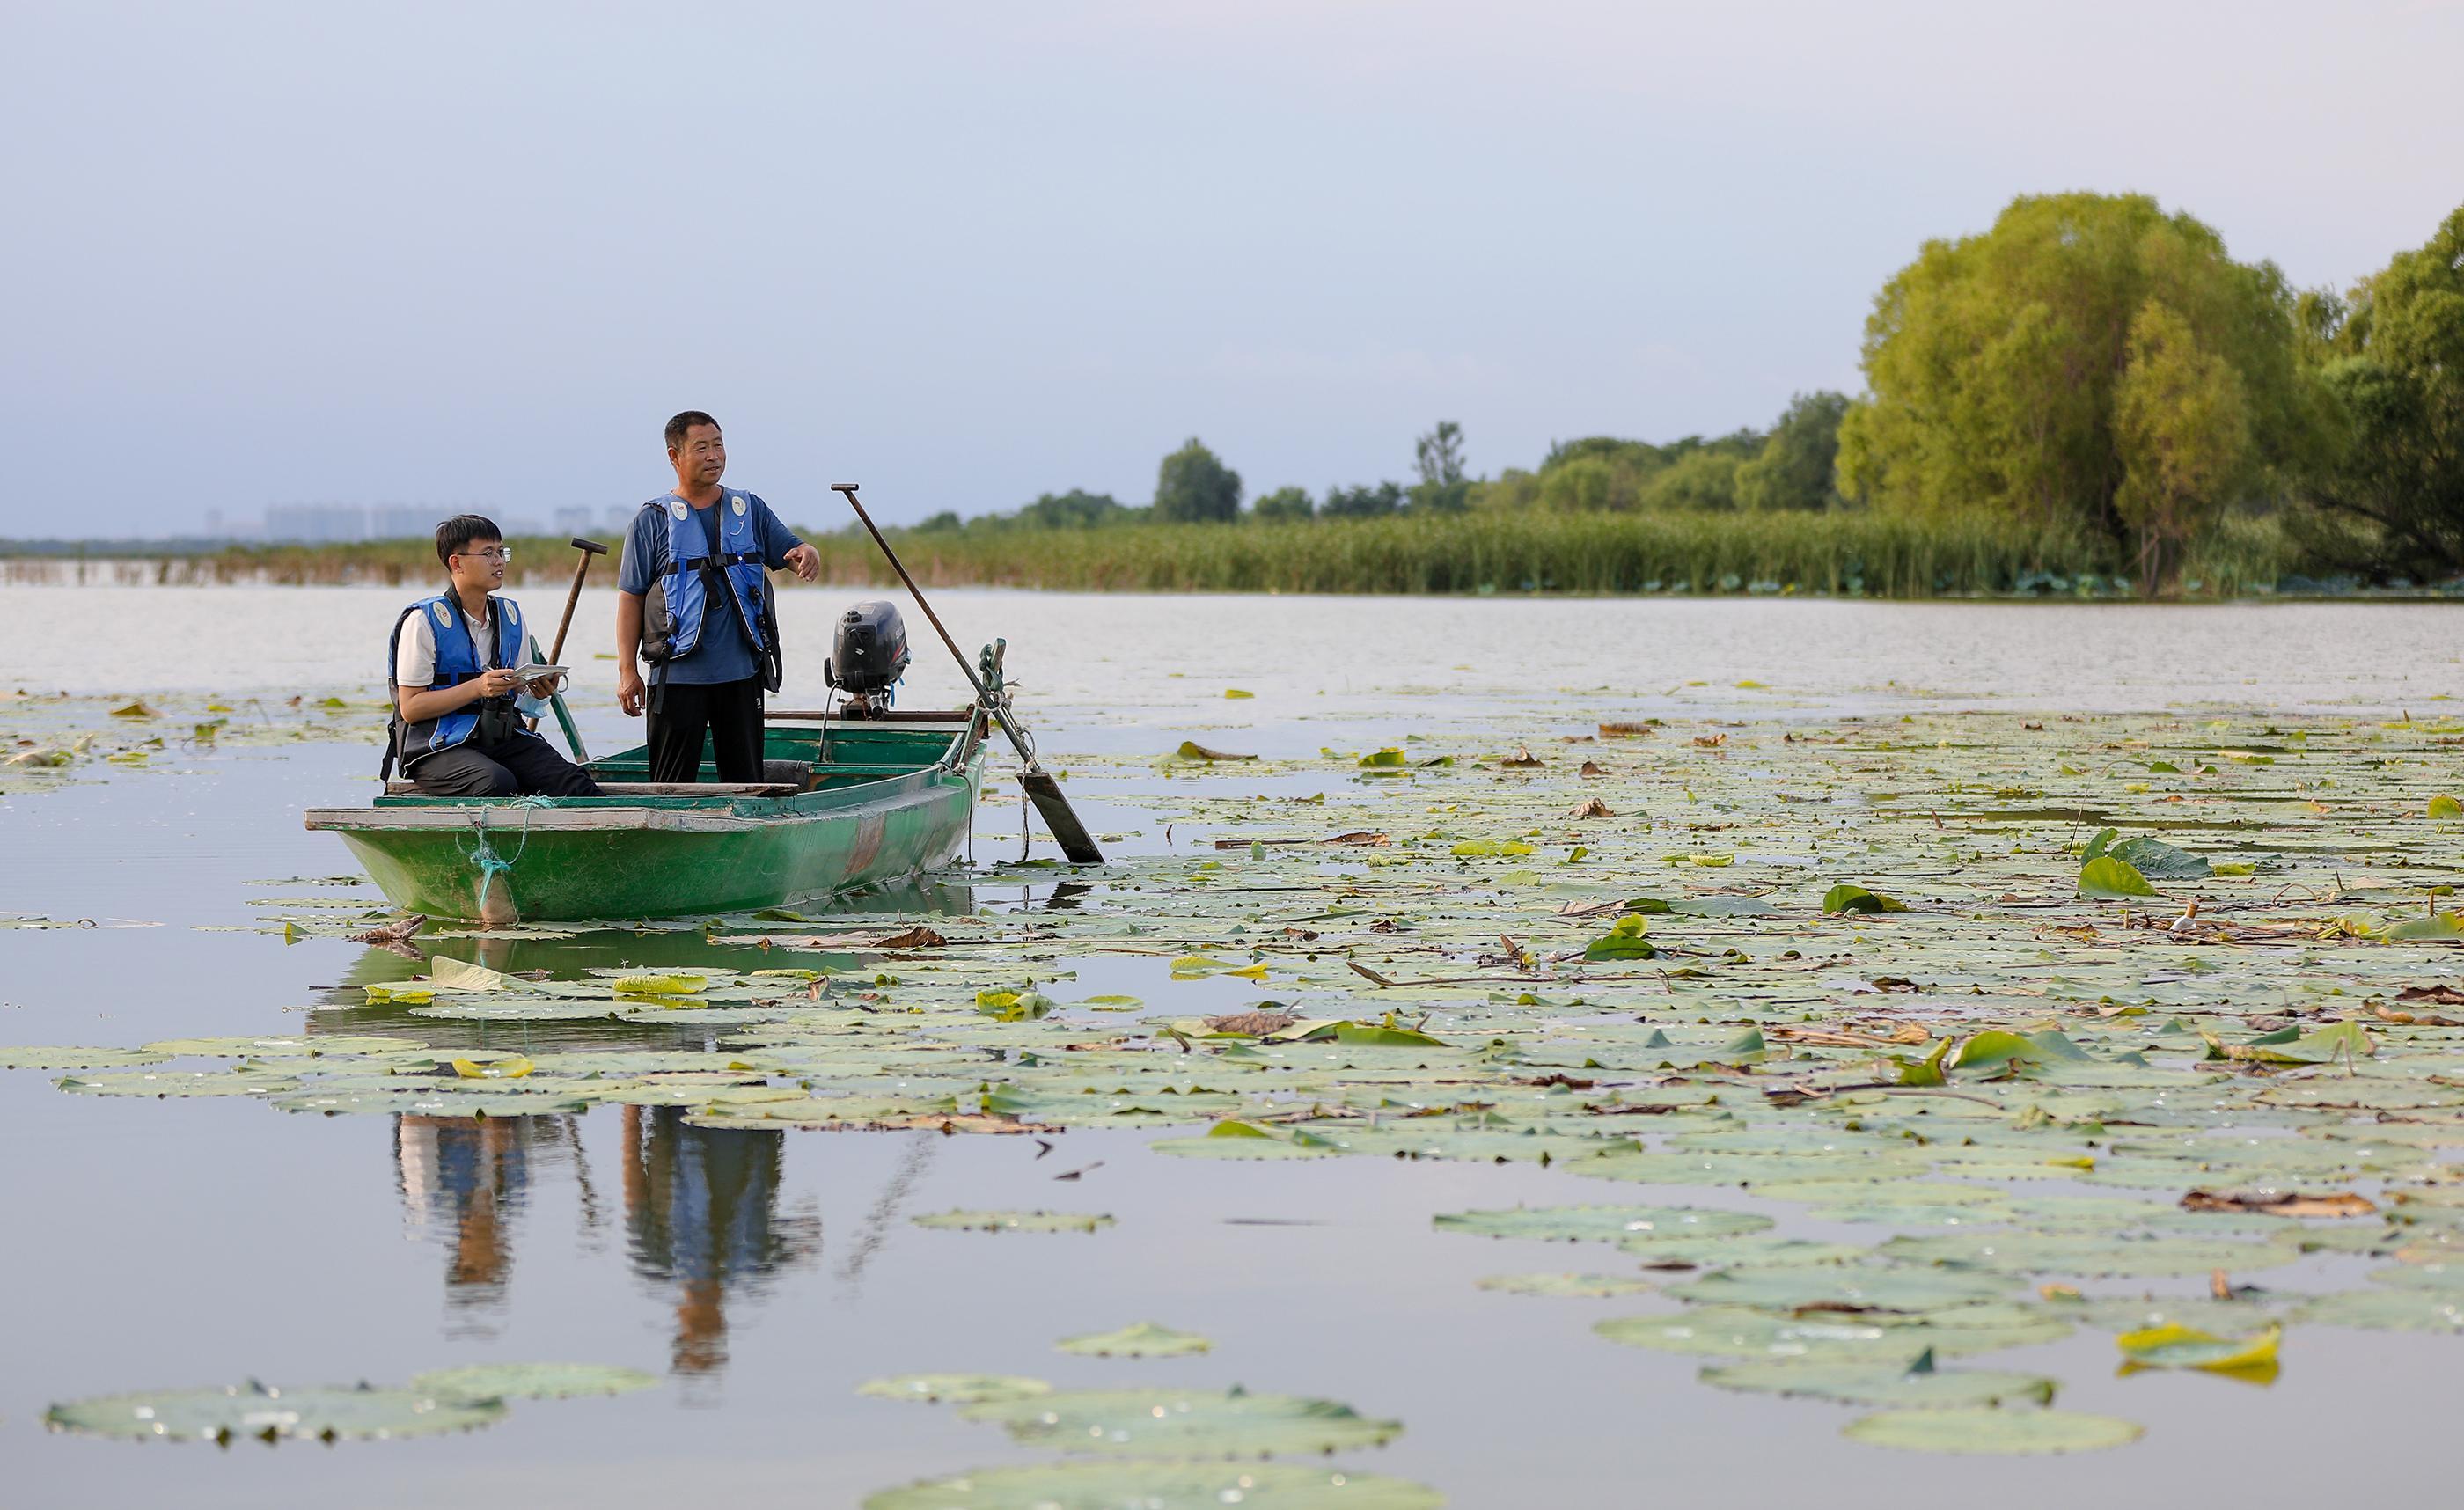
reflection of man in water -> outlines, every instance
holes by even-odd
[[[783,1132],[701,1128],[687,1125],[678,1107],[623,1107],[625,1160],[623,1183],[630,1254],[636,1273],[653,1281],[679,1285],[671,1367],[681,1374],[714,1373],[726,1364],[724,1302],[729,1280],[739,1280],[739,1293],[759,1290],[759,1281],[778,1267],[803,1260],[819,1250],[818,1223],[810,1218],[780,1220],[778,1214]]]
[[[491,1310],[502,1302],[512,1257],[514,1217],[526,1201],[530,1181],[530,1150],[544,1119],[402,1116],[395,1119],[396,1163],[404,1204],[415,1230],[433,1224],[451,1227],[446,1280],[448,1300],[458,1308]]]

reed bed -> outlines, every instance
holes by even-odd
[[[1645,513],[1581,514],[1491,514],[1280,523],[1134,524],[1070,530],[986,526],[892,533],[900,554],[925,586],[994,585],[1052,590],[1349,594],[1807,594],[1910,599],[1949,596],[2118,596],[2129,593],[2128,566],[2108,544],[2062,532],[1983,518],[1934,520],[1872,514]],[[430,542],[411,539],[328,545],[244,546],[191,556],[79,564],[74,558],[42,558],[43,580],[427,586],[439,577]],[[2273,518],[2227,519],[2190,551],[2180,586],[2188,597],[2231,597],[2268,592],[2302,565]],[[824,557],[824,580],[840,584],[888,584],[895,578],[860,533],[808,536]],[[513,581],[525,589],[568,580],[574,557],[561,538],[517,538]],[[594,581],[612,581],[614,558],[595,565]],[[13,567],[33,580],[32,560]]]

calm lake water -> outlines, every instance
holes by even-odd
[[[1122,1383],[1122,1365],[1053,1353],[1053,1338],[1150,1319],[1212,1336],[1212,1355],[1140,1364],[1135,1382],[1246,1385],[1340,1399],[1408,1425],[1397,1443],[1348,1461],[1440,1487],[1463,1508],[1593,1504],[1932,1506],[2179,1500],[2212,1483],[2243,1507],[2342,1503],[2364,1474],[2374,1499],[2436,1504],[2452,1493],[2453,1339],[2305,1329],[2299,1366],[2266,1390],[2193,1374],[2115,1381],[2101,1332],[1995,1359],[2074,1379],[2061,1403],[2148,1422],[2148,1440],[2126,1452],[2011,1463],[1893,1455],[1840,1440],[1841,1412],[1698,1387],[1695,1360],[1600,1345],[1588,1327],[1617,1303],[1484,1294],[1471,1281],[1505,1270],[1621,1267],[1613,1250],[1431,1237],[1432,1214],[1472,1207],[1654,1198],[1535,1168],[1353,1159],[1255,1165],[1156,1159],[1136,1133],[1073,1132],[1047,1161],[1029,1139],[697,1131],[667,1112],[614,1109],[476,1129],[284,1115],[251,1103],[63,1097],[41,1073],[1,1073],[0,1498],[11,1505],[651,1505],[747,1499],[849,1508],[871,1491],[966,1467],[1042,1458],[951,1412],[857,1398],[866,1378],[928,1370],[1033,1373],[1067,1388]],[[2464,693],[2464,610],[2438,605],[2129,606],[1078,597],[952,591],[936,601],[967,648],[999,632],[1047,753],[1157,752],[1231,730],[1267,754],[1429,730],[1571,731],[1606,717],[1880,713],[1906,708],[2412,711]],[[338,982],[399,974],[404,964],[355,944],[212,930],[256,921],[271,880],[349,872],[340,841],[300,831],[298,810],[364,797],[373,749],[319,743],[197,755],[181,775],[132,771],[0,802],[0,910],[156,926],[0,932],[0,1042],[134,1044],[170,1035],[291,1032]],[[213,690],[234,700],[371,693],[397,595],[372,589],[0,588],[0,687],[95,693]],[[394,1444],[143,1446],[44,1433],[46,1406],[89,1394],[240,1381],[350,1382],[492,1360],[605,1361],[661,1372],[663,1388],[628,1398],[524,1403],[488,1432]],[[1101,1236],[935,1241],[907,1223],[922,1211],[1051,1204],[1110,1211],[1120,1224]],[[595,744],[631,742],[611,699],[608,597],[587,595],[574,630],[583,720]],[[790,703],[815,704],[834,590],[788,597]],[[1082,960],[1079,993],[1170,991],[1162,960]],[[1153,813],[1122,801],[1160,783],[1119,778],[1080,792],[1099,830],[1144,830]],[[916,706],[953,702],[958,681],[914,615]],[[1013,907],[1042,894],[1013,882],[956,893],[959,905]],[[1737,1192],[1686,1189],[1664,1199],[1746,1205]],[[551,623],[558,594],[534,587],[525,606]]]

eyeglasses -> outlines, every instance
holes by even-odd
[[[513,547],[504,546],[473,552],[454,553],[463,556],[491,560],[508,562],[513,558]]]

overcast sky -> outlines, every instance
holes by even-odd
[[[2336,4],[1423,4],[1264,0],[948,4],[246,3],[7,0],[8,89],[0,92],[0,433],[13,464],[0,535],[158,533],[296,500],[482,506],[516,515],[635,502],[666,487],[659,426],[688,405],[722,418],[736,481],[800,519],[837,521],[825,484],[855,479],[888,517],[1002,509],[1072,485],[1144,502],[1163,452],[1199,434],[1260,491],[1404,476],[1415,434],[1441,417],[1463,423],[1475,472],[1534,464],[1551,440],[1599,432],[1653,439],[1768,423],[1796,389],[1858,387],[1857,343],[1874,291],[1928,238],[1979,231],[2014,192],[2142,189],[2217,227],[2237,257],[2275,259],[2299,285],[2345,284],[2427,236],[2464,197],[2456,103],[2464,7],[2447,0]]]

